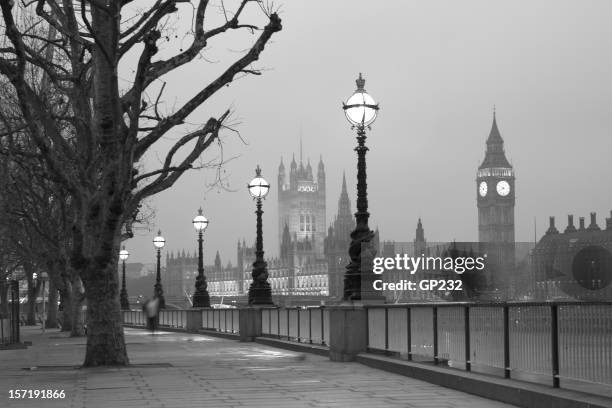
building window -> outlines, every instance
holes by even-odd
[[[308,214],[300,214],[300,223],[299,228],[300,232],[314,232],[315,230],[315,219],[314,215]]]

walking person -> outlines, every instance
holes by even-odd
[[[151,331],[152,334],[155,334],[155,329],[156,331],[158,323],[159,303],[159,297],[155,297],[152,299],[148,300],[145,304],[143,308],[145,313],[147,317],[147,326]]]

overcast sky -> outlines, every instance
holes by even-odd
[[[302,128],[304,153],[315,165],[322,154],[327,174],[327,222],[336,214],[342,171],[346,171],[353,212],[355,208],[356,163],[354,134],[342,113],[341,102],[353,93],[357,74],[363,71],[367,90],[381,105],[379,116],[368,136],[368,189],[372,228],[379,226],[382,240],[412,241],[418,216],[422,218],[428,241],[477,240],[476,170],[484,156],[485,142],[491,126],[493,105],[497,106],[497,122],[516,175],[516,241],[533,241],[535,216],[540,236],[546,229],[549,215],[557,215],[559,227],[564,228],[567,214],[586,216],[595,210],[602,226],[612,210],[612,30],[610,1],[455,1],[290,0],[282,4],[283,29],[263,53],[257,66],[267,69],[262,76],[245,78],[235,82],[190,118],[194,123],[233,107],[245,145],[231,132],[224,134],[224,158],[239,156],[224,166],[231,191],[205,190],[214,177],[214,171],[192,172],[150,202],[156,212],[153,231],[140,230],[126,244],[134,262],[155,262],[151,240],[159,226],[168,242],[165,249],[194,251],[196,234],[190,222],[201,205],[211,223],[205,235],[205,257],[208,264],[219,249],[223,263],[234,262],[237,238],[255,242],[255,207],[245,187],[258,163],[273,187],[264,205],[264,243],[266,255],[278,255],[276,175],[281,155],[287,165],[293,152],[299,154],[299,135]],[[226,67],[230,60],[220,58],[245,48],[236,38],[212,43],[207,57],[214,62],[198,61],[171,78],[172,101],[184,100],[207,81],[205,73]],[[149,156],[148,168],[169,148],[172,138],[157,144],[155,153]],[[192,11],[180,6],[182,21],[190,21]],[[204,159],[212,158],[220,152],[210,150]]]

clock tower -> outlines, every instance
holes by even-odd
[[[476,188],[478,215],[479,241],[487,254],[488,260],[487,287],[492,290],[506,290],[511,282],[510,278],[513,274],[515,258],[515,236],[514,217],[515,195],[515,179],[513,167],[507,160],[504,149],[504,142],[500,134],[496,121],[496,116],[494,111],[492,127],[486,143],[486,150],[484,159],[477,172]]]

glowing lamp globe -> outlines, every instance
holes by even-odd
[[[365,80],[360,72],[358,79],[356,81],[357,89],[349,99],[342,105],[347,119],[353,126],[359,126],[363,127],[371,125],[376,119],[379,107],[375,100],[364,90]]]
[[[129,256],[129,252],[123,247],[119,254],[119,256],[120,260],[124,261],[127,260]]]
[[[159,249],[163,248],[165,244],[165,240],[163,236],[161,236],[161,232],[159,229],[158,233],[158,237],[157,235],[153,240],[153,243],[155,247]]]
[[[202,209],[201,207],[198,211],[198,215],[194,218],[193,223],[195,229],[199,232],[203,232],[205,231],[207,227],[209,222],[205,216],[203,216]]]
[[[248,187],[250,195],[255,199],[261,198],[265,198],[268,193],[270,188],[270,184],[261,176],[261,170],[259,166],[257,166],[256,171],[256,177],[249,183]]]

